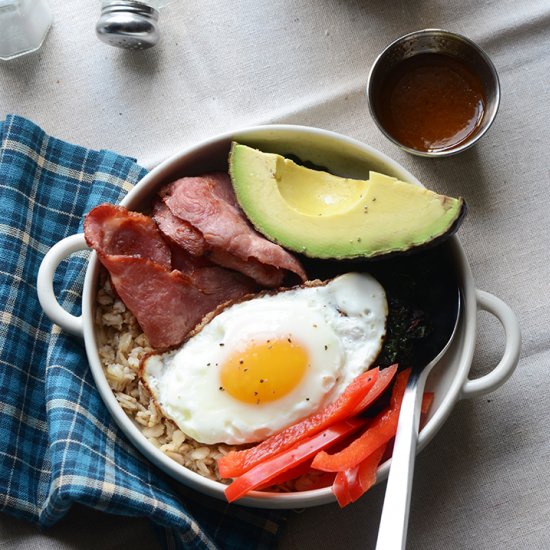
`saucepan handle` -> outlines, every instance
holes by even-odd
[[[83,234],[78,234],[67,237],[56,244],[47,252],[42,261],[38,272],[37,283],[37,292],[40,304],[48,317],[56,324],[71,334],[83,337],[83,324],[81,316],[75,316],[69,313],[60,305],[54,292],[53,282],[56,270],[61,261],[68,257],[71,254],[88,248]]]
[[[494,315],[503,326],[505,334],[505,346],[502,358],[498,364],[492,371],[477,379],[467,380],[462,389],[461,398],[471,398],[491,392],[501,386],[512,374],[518,364],[521,346],[521,334],[518,319],[508,305],[494,295],[484,291],[476,290],[478,309],[486,311]]]

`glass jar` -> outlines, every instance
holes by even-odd
[[[53,19],[51,12],[46,0],[0,0],[0,60],[9,60],[37,50],[41,47],[51,26]]]

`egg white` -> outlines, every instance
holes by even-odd
[[[217,443],[240,444],[260,441],[318,410],[338,397],[352,380],[371,366],[382,348],[388,309],[384,289],[371,275],[350,273],[336,278],[322,286],[302,287],[261,296],[232,305],[221,312],[178,349],[162,354],[150,355],[142,363],[141,378],[166,416],[172,419],[182,431],[199,442],[210,444]],[[288,338],[307,351],[309,359],[307,370],[300,382],[289,393],[274,401],[255,403],[244,403],[223,390],[220,383],[220,368],[233,352],[252,342]]]

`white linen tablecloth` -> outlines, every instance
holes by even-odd
[[[100,2],[50,0],[55,22],[40,52],[0,65],[0,117],[12,112],[29,118],[57,137],[93,148],[108,148],[151,164],[192,143],[224,131],[264,123],[290,123],[316,126],[346,134],[384,151],[437,192],[465,196],[470,211],[459,235],[478,286],[505,300],[519,316],[524,344],[518,371],[501,389],[486,397],[458,403],[446,425],[417,459],[408,542],[409,549],[550,549],[550,401],[547,388],[550,359],[550,161],[550,3],[546,0],[500,0],[449,2],[445,0],[274,0],[174,1],[161,14],[162,43],[147,52],[125,52],[102,44],[93,34]],[[415,158],[399,150],[383,137],[369,116],[364,90],[371,62],[388,43],[406,32],[435,26],[465,34],[483,47],[492,58],[501,77],[502,103],[494,126],[476,147],[457,157],[439,160]],[[0,549],[154,548],[157,543],[147,523],[76,508],[58,525],[46,532],[0,515]],[[374,546],[385,485],[381,484],[344,511],[333,505],[293,512],[279,544],[282,550],[325,548],[370,548]],[[488,314],[479,314],[479,337],[472,371],[479,374],[490,370],[500,359],[504,345],[501,326]]]

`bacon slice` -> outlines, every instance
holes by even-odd
[[[147,259],[133,257],[100,255],[100,259],[110,273],[112,283],[123,302],[134,314],[153,347],[161,349],[179,345],[204,316],[225,301],[243,296],[243,288],[228,276],[228,281],[220,280],[218,272],[214,278],[204,277],[197,281],[176,270],[169,272],[157,263]],[[198,283],[204,286],[199,288]]]
[[[194,257],[181,248],[176,246],[171,246],[170,249],[172,253],[172,267],[192,277],[197,287],[203,290],[205,293],[210,294],[217,292],[221,293],[226,289],[233,287],[241,288],[241,293],[251,293],[259,290],[258,285],[251,279],[237,272],[228,270],[213,264],[206,257]]]
[[[237,299],[255,290],[255,283],[241,275],[210,264],[206,261],[192,258],[181,250],[173,258],[170,250],[152,219],[142,214],[130,212],[124,207],[105,204],[94,208],[87,216],[84,224],[85,240],[97,253],[99,259],[108,271],[114,288],[127,307],[134,315],[153,347],[162,349],[179,345],[204,316],[226,301]],[[173,260],[177,261],[178,267],[185,269],[186,273],[171,268]]]
[[[196,229],[189,223],[174,216],[163,200],[159,198],[153,204],[153,219],[156,223],[162,234],[175,244],[193,256],[198,257],[206,255],[210,249],[201,232]]]
[[[171,254],[168,246],[160,234],[156,225],[151,218],[140,213],[128,211],[125,207],[104,203],[94,208],[87,216],[84,223],[84,232],[86,241],[89,246],[105,255],[118,255],[131,256],[150,259],[167,268],[171,268]]]
[[[276,288],[282,286],[285,276],[285,270],[273,266],[264,264],[254,258],[249,258],[245,260],[231,254],[221,249],[213,248],[209,256],[210,260],[215,263],[226,268],[245,274],[256,281],[261,285],[268,288]]]
[[[304,269],[296,258],[282,248],[259,235],[248,223],[237,205],[228,175],[224,173],[212,173],[199,177],[188,177],[182,178],[164,187],[159,193],[169,209],[175,217],[199,231],[209,247],[209,258],[215,263],[244,273],[266,287],[280,286],[285,275],[285,270],[295,274],[302,282],[307,279]],[[170,224],[164,223],[164,228],[171,226],[167,235],[176,240],[178,231],[173,231],[177,224],[172,220]]]
[[[245,274],[262,285],[268,287],[277,287],[282,285],[285,274],[283,270],[269,265],[265,265],[253,258],[246,260],[239,258],[224,250],[212,246],[207,243],[202,234],[189,223],[175,216],[164,202],[159,199],[153,205],[153,218],[164,236],[183,251],[196,258],[207,256],[211,262],[232,270]],[[172,247],[173,255],[176,247]]]

